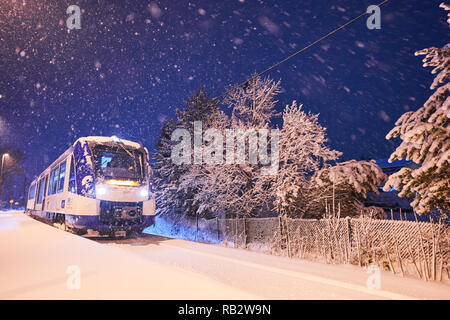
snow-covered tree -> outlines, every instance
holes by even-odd
[[[361,161],[351,160],[346,162],[338,163],[333,166],[327,166],[316,172],[313,180],[316,187],[316,196],[310,205],[311,211],[316,211],[323,212],[325,205],[329,206],[327,212],[336,212],[338,205],[342,216],[360,215],[364,207],[358,199],[366,198],[366,193],[371,192],[378,193],[378,187],[386,183],[387,177],[378,165],[373,161]]]
[[[223,125],[227,123],[228,119],[218,106],[219,100],[212,98],[207,95],[203,88],[198,92],[193,94],[185,103],[185,108],[182,110],[177,110],[178,119],[177,120],[177,128],[187,129],[192,137],[194,137],[194,122],[201,122],[202,128],[202,132],[206,131],[210,128],[217,128],[218,124]],[[177,165],[183,172],[178,181],[178,192],[184,197],[184,201],[183,205],[187,214],[194,215],[200,214],[199,209],[203,202],[201,199],[201,192],[203,181],[205,163],[204,165],[203,161],[199,164],[194,161],[195,153],[191,153],[191,161],[189,164]],[[200,212],[203,215],[208,213],[207,209]],[[202,137],[201,144],[203,148],[204,142]]]
[[[433,66],[432,74],[437,74],[430,88],[435,91],[420,109],[414,112],[407,112],[398,119],[394,128],[387,134],[386,139],[398,137],[403,141],[391,156],[389,161],[405,158],[421,165],[416,169],[404,168],[391,176],[383,189],[388,190],[393,187],[399,191],[399,195],[403,197],[415,198],[411,205],[418,214],[424,214],[435,208],[450,210],[450,129],[448,125],[450,116],[450,99],[449,95],[450,85],[449,81],[450,69],[450,43],[441,48],[433,47],[417,51],[415,55],[425,55],[423,62],[424,67]],[[450,5],[440,4],[446,10],[450,10]]]
[[[177,121],[166,121],[157,148],[155,171],[155,181],[158,186],[158,212],[172,212],[176,209],[187,214],[201,216],[207,215],[240,217],[258,215],[265,211],[277,211],[277,213],[302,216],[314,211],[314,206],[321,206],[319,210],[323,215],[326,201],[332,199],[330,185],[342,192],[347,192],[352,200],[368,191],[374,191],[381,182],[382,171],[371,162],[354,163],[350,162],[331,167],[327,163],[335,160],[342,154],[327,147],[326,129],[319,124],[317,114],[306,113],[295,101],[286,107],[283,113],[283,126],[281,130],[269,131],[272,127],[271,122],[276,114],[276,95],[280,92],[279,83],[272,80],[253,77],[243,89],[238,87],[229,91],[224,100],[225,104],[233,111],[231,120],[218,108],[216,100],[209,99],[203,92],[193,95],[186,103],[186,108],[177,112]],[[174,164],[171,158],[173,143],[171,135],[174,129],[181,128],[188,130],[191,136],[195,135],[195,121],[202,121],[202,136],[200,142],[202,161],[195,161],[195,156],[191,154],[188,163]],[[262,161],[265,156],[276,161],[276,171],[272,174],[264,174],[267,164]],[[205,160],[215,156],[222,158],[218,163]],[[238,161],[239,155],[244,150],[244,161]],[[257,143],[253,143],[249,135],[254,133]],[[252,161],[252,153],[256,153],[259,161]]]
[[[205,91],[202,87],[199,91],[194,93],[189,99],[185,101],[185,106],[182,110],[176,109],[177,117],[177,126],[187,129],[192,131],[191,133],[193,134],[193,123],[196,121],[201,121],[204,127],[208,128],[212,126],[212,122],[214,122],[215,117],[217,117],[222,113],[219,108],[217,99],[211,98]]]
[[[319,124],[317,114],[307,113],[302,110],[302,105],[298,105],[295,101],[291,105],[286,107],[283,113],[283,125],[280,135],[280,154],[279,158],[280,164],[279,172],[276,178],[274,189],[278,208],[289,215],[300,213],[301,217],[306,213],[307,207],[308,191],[311,190],[310,185],[311,176],[318,170],[328,161],[336,160],[341,154],[340,152],[333,150],[326,146],[326,129]]]
[[[215,118],[225,119],[223,112],[219,110],[217,101],[207,96],[204,90],[201,89],[185,101],[185,107],[181,110],[177,110],[177,120],[169,119],[164,124],[156,148],[156,152],[152,155],[155,162],[153,165],[154,170],[154,180],[157,197],[157,213],[171,213],[196,214],[199,204],[195,197],[201,187],[199,180],[194,178],[193,173],[195,169],[193,165],[189,164],[175,164],[172,158],[172,150],[177,141],[172,141],[172,135],[175,129],[186,129],[192,137],[194,132],[193,125],[194,121],[201,121],[205,129],[215,124]]]
[[[216,205],[214,188],[210,187],[217,182],[209,180],[210,176],[214,175],[213,173],[220,169],[221,164],[212,164],[207,161],[207,154],[214,154],[214,148],[217,141],[205,139],[205,130],[212,129],[221,134],[224,134],[224,130],[229,124],[229,119],[219,108],[215,108],[202,116],[202,121],[204,133],[201,143],[202,151],[202,163],[195,163],[193,160],[190,165],[186,166],[186,170],[180,178],[179,190],[185,195],[185,206],[190,208],[190,213],[201,216],[210,215],[208,216],[216,215],[221,208]]]
[[[268,78],[262,78],[255,75],[243,86],[236,86],[228,91],[224,98],[224,104],[232,110],[232,114],[233,128],[240,128],[240,127],[261,129],[269,126],[273,118],[280,115],[276,112],[276,104],[278,101],[274,99],[280,92],[280,81],[276,82]]]
[[[210,198],[210,203],[202,206],[208,206],[211,210],[220,211],[232,216],[251,216],[259,213],[267,206],[271,199],[271,193],[270,184],[273,178],[262,174],[263,163],[250,163],[249,156],[251,152],[256,152],[246,138],[245,149],[246,160],[242,163],[224,163],[220,165],[203,166],[205,175],[201,197]],[[230,132],[248,132],[252,130],[258,131],[262,129],[268,129],[272,120],[278,114],[275,110],[276,102],[275,97],[281,91],[279,82],[254,76],[244,87],[235,87],[228,91],[224,99],[224,104],[232,110],[232,118],[229,126],[219,128],[226,138]],[[235,156],[239,153],[237,139],[240,137],[233,137],[233,148],[227,151]],[[271,137],[267,136],[268,154],[270,154]]]
[[[152,155],[154,162],[152,166],[153,171],[152,182],[156,195],[156,214],[167,214],[174,213],[174,211],[182,209],[183,200],[181,196],[178,192],[178,182],[182,173],[179,167],[174,165],[171,158],[171,152],[173,144],[171,140],[171,135],[176,126],[175,120],[168,118],[163,124],[159,139],[158,140],[156,146],[156,150]]]

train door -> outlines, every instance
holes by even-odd
[[[45,177],[44,189],[42,201],[42,209],[40,210],[44,211],[46,202],[45,203],[46,199],[48,184],[49,177],[48,173]]]
[[[33,203],[33,208],[34,212],[36,210],[36,206],[39,201],[39,198],[42,186],[42,179],[38,179],[36,183],[36,192],[35,197]]]

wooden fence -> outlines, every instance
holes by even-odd
[[[271,253],[297,258],[322,261],[328,263],[345,263],[363,266],[375,264],[396,274],[416,276],[425,280],[449,280],[450,258],[450,227],[441,223],[388,220],[379,220],[367,218],[352,219],[348,218],[332,218],[319,220],[303,219],[293,219],[282,217],[265,218],[216,219],[214,223],[208,223],[209,231],[216,235],[219,242],[226,241],[240,247],[246,247],[253,243],[263,243],[267,244]]]

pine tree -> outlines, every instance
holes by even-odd
[[[218,101],[209,97],[202,88],[185,101],[185,107],[181,110],[177,109],[177,120],[172,119],[165,122],[153,156],[155,161],[154,168],[154,178],[157,196],[157,212],[167,214],[173,213],[180,214],[196,215],[201,204],[198,195],[202,184],[201,165],[193,164],[193,160],[191,157],[191,164],[174,164],[172,157],[172,151],[173,147],[177,142],[171,140],[173,131],[178,128],[186,129],[193,137],[194,131],[193,124],[196,120],[201,122],[204,130],[206,130],[217,123],[216,119],[224,119],[224,114],[218,107]]]
[[[172,162],[171,155],[173,143],[171,140],[171,135],[176,126],[176,120],[168,118],[163,124],[161,131],[161,133],[156,145],[156,150],[152,155],[154,162],[152,166],[153,177],[152,178],[156,196],[156,214],[170,214],[174,213],[178,210],[183,210],[183,200],[181,196],[178,192],[178,182],[183,171]]]
[[[205,161],[206,153],[213,149],[215,141],[208,141],[202,136],[201,148],[202,146],[202,163],[196,164],[193,160],[191,164],[186,166],[186,169],[180,179],[179,190],[185,195],[185,206],[191,215],[206,216],[215,216],[219,208],[215,206],[215,192],[208,186],[212,183],[208,178],[220,165],[214,164],[210,164]],[[202,129],[204,135],[209,129],[213,129],[223,134],[225,129],[229,125],[229,120],[225,113],[219,109],[217,101],[212,99],[205,99],[201,96],[198,105],[202,107],[205,103],[210,104],[210,108],[203,110],[203,113],[197,113],[195,121],[202,121]],[[192,116],[188,116],[193,120]]]
[[[448,127],[450,115],[450,98],[448,94],[450,89],[449,77],[450,73],[450,43],[441,48],[433,47],[417,51],[415,55],[425,55],[423,62],[424,67],[433,66],[432,74],[437,74],[430,88],[435,91],[420,109],[414,112],[408,112],[402,115],[397,121],[394,128],[387,134],[386,139],[398,137],[403,141],[391,156],[389,161],[405,158],[421,165],[416,169],[404,168],[391,176],[383,189],[388,190],[393,187],[399,191],[399,195],[403,197],[415,198],[411,205],[418,214],[425,214],[435,208],[450,210],[450,128]],[[440,4],[446,10],[450,10],[450,5]]]

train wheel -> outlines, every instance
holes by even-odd
[[[68,229],[65,223],[65,216],[66,215],[57,213],[54,215],[53,224],[53,225],[59,229],[66,231]]]
[[[136,238],[141,236],[143,229],[139,228],[140,229],[134,229],[128,232],[127,233],[127,237],[130,238],[134,238],[132,237]]]

